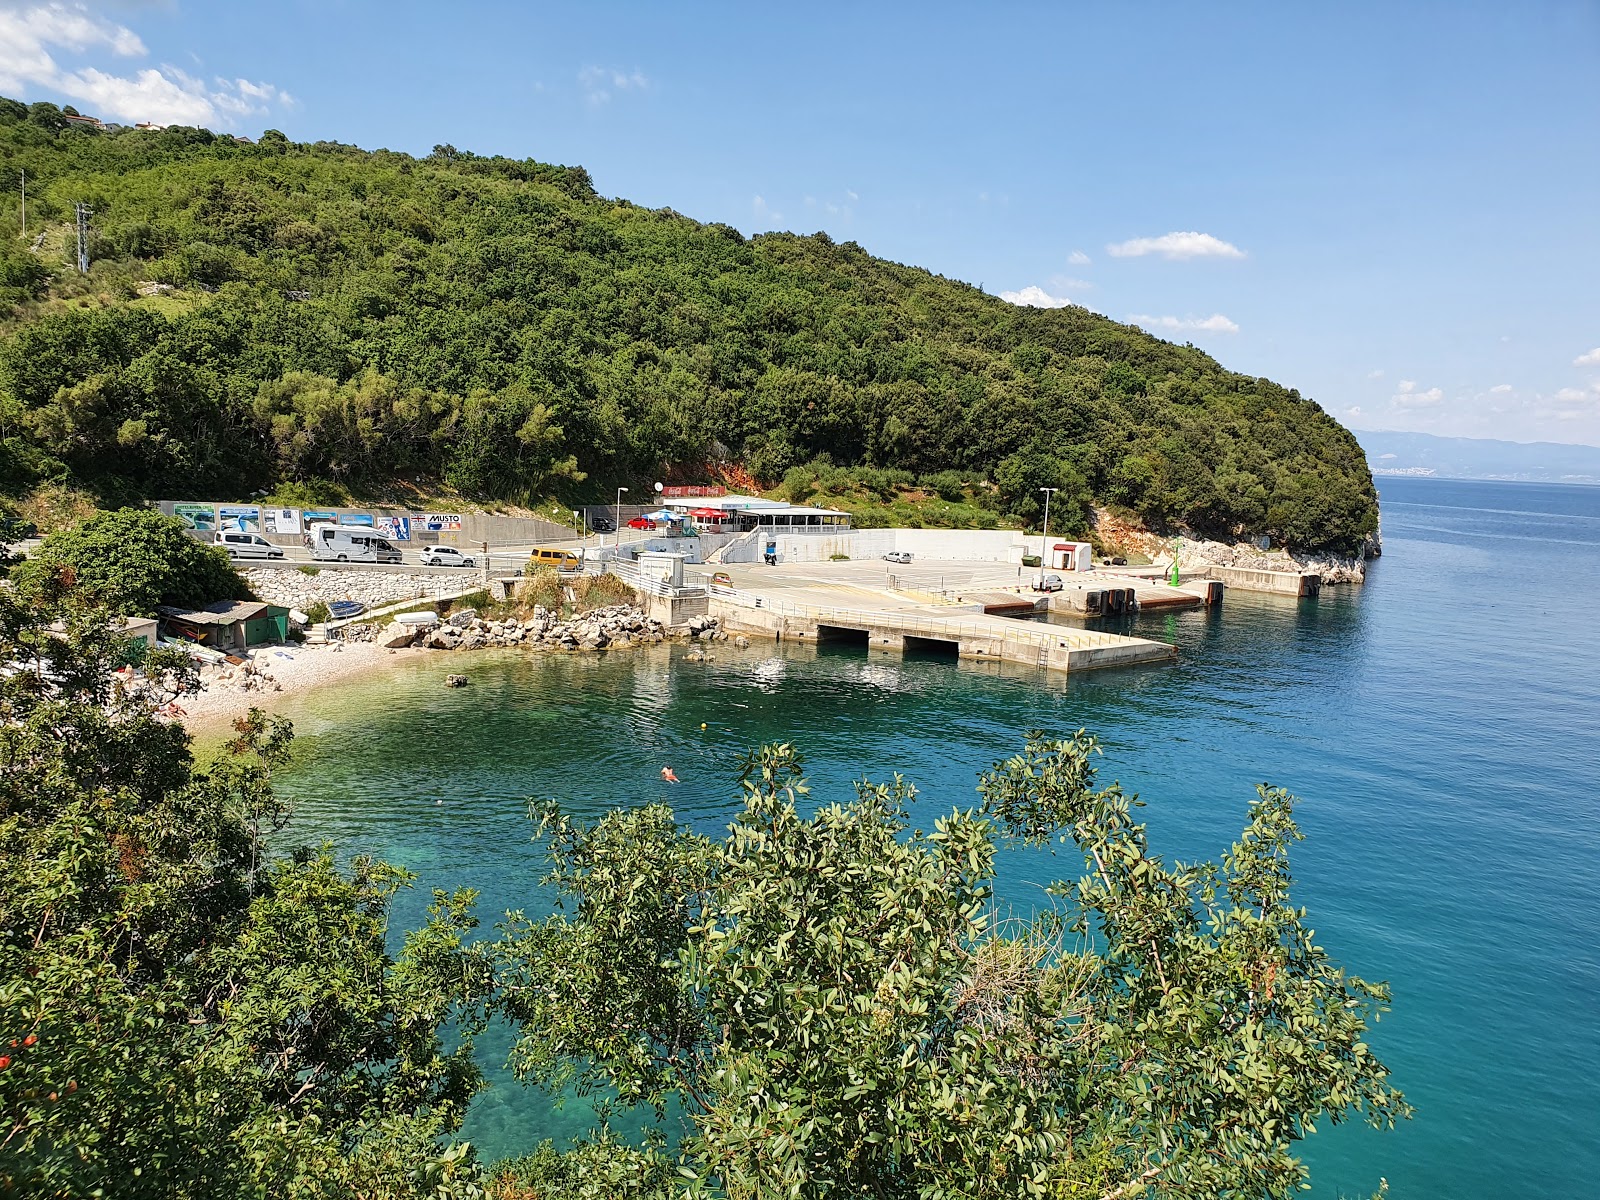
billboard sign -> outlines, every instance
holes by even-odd
[[[422,513],[418,518],[421,528],[429,532],[456,531],[461,530],[461,518],[459,514]]]
[[[316,523],[323,523],[338,524],[338,514],[331,510],[303,510],[303,519],[307,527]]]
[[[269,534],[301,534],[301,525],[300,510],[292,508],[262,508],[263,531]]]
[[[371,514],[346,514],[339,518],[339,523],[348,526],[358,526],[371,527],[375,525],[374,518]]]
[[[411,522],[409,517],[399,516],[395,517],[379,517],[375,523],[375,529],[382,536],[392,541],[409,541],[411,537]]]
[[[173,508],[174,515],[185,523],[187,527],[193,530],[209,533],[217,529],[215,508],[212,504],[190,503],[174,503]]]
[[[224,505],[219,508],[219,528],[227,531],[261,532],[261,509],[256,505]]]

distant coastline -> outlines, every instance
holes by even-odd
[[[1600,485],[1600,446],[1544,442],[1525,443],[1491,439],[1442,437],[1430,434],[1377,431],[1355,431],[1374,476],[1482,481]]]
[[[1372,465],[1371,472],[1376,479],[1391,478],[1425,479],[1447,482],[1518,483],[1533,483],[1560,486],[1595,487],[1600,486],[1600,477],[1571,477],[1553,478],[1522,475],[1472,475],[1443,473],[1430,468],[1383,468]]]

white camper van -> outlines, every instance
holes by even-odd
[[[403,560],[400,550],[369,527],[316,524],[310,528],[311,558],[322,561],[399,563]]]

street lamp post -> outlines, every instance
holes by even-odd
[[[1039,583],[1043,584],[1045,566],[1048,556],[1047,549],[1049,536],[1048,531],[1048,520],[1051,495],[1055,491],[1060,489],[1056,487],[1042,487],[1038,490],[1044,491],[1046,497],[1045,502],[1043,533],[1041,543],[1040,568]]]
[[[616,544],[620,550],[621,540],[620,502],[622,494],[630,490],[626,487],[618,487],[617,491],[614,523],[616,536],[617,539]]]

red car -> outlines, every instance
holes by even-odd
[[[628,528],[643,530],[654,530],[657,528],[656,523],[642,516],[631,519],[626,523]]]

